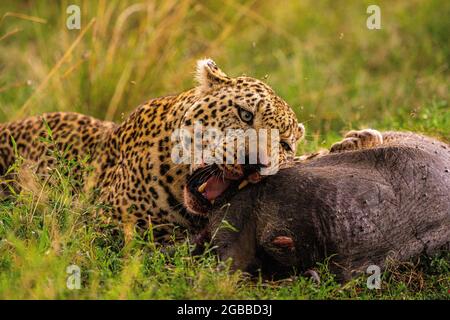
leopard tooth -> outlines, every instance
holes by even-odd
[[[247,179],[243,180],[240,184],[239,183],[238,190],[244,189],[243,188],[249,184],[249,181]]]
[[[213,199],[209,202],[213,205],[215,204],[215,199]]]
[[[198,190],[200,193],[204,193],[205,190],[207,185],[207,182],[204,182],[198,189]]]

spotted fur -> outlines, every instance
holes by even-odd
[[[141,105],[121,124],[98,120],[88,116],[75,113],[50,113],[0,125],[0,173],[4,174],[16,159],[11,138],[16,142],[18,154],[34,163],[36,172],[44,175],[55,163],[50,154],[52,149],[64,150],[68,148],[67,158],[76,159],[88,157],[93,170],[88,177],[82,176],[85,185],[99,190],[97,201],[105,205],[98,213],[108,222],[147,228],[151,222],[156,240],[165,241],[173,234],[175,226],[180,230],[201,228],[203,218],[186,210],[183,194],[187,178],[196,167],[184,164],[174,164],[171,159],[172,140],[171,135],[176,128],[191,127],[195,121],[202,121],[203,125],[215,127],[222,131],[227,129],[272,128],[279,130],[283,143],[279,156],[281,163],[288,161],[295,155],[297,142],[303,136],[304,128],[298,124],[294,112],[268,85],[254,78],[244,77],[231,78],[221,71],[211,59],[198,61],[196,77],[199,86],[180,94],[153,99]],[[245,109],[254,115],[252,123],[244,123],[239,116],[239,109]],[[47,135],[47,129],[44,120],[52,131],[54,143],[50,145],[38,139]],[[230,165],[229,170],[238,170],[236,166]]]

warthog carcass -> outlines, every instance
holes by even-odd
[[[330,268],[342,281],[364,271],[371,265],[385,266],[388,257],[401,261],[448,246],[450,242],[450,146],[444,143],[417,135],[405,134],[403,139],[375,148],[328,155],[296,164],[234,194],[229,193],[216,202],[215,209],[209,213],[210,222],[209,229],[213,244],[217,246],[219,256],[223,259],[232,258],[234,268],[249,271],[259,268],[270,272],[290,269],[307,270],[330,256]]]

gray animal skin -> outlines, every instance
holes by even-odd
[[[376,148],[332,154],[296,164],[292,167],[281,170],[275,175],[232,195],[228,194],[218,201],[216,207],[210,214],[209,233],[221,259],[233,258],[233,268],[250,271],[260,268],[272,273],[290,269],[307,270],[330,257],[330,269],[340,279],[345,281],[367,269],[371,265],[385,266],[388,257],[400,261],[408,260],[423,253],[430,254],[450,245],[450,145],[429,138],[409,133],[395,133],[396,139],[386,139],[389,143]],[[394,133],[385,133],[386,138]]]

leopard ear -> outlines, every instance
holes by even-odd
[[[195,77],[198,83],[199,84],[197,88],[202,92],[206,92],[217,86],[229,83],[232,80],[221,70],[220,70],[212,59],[202,59],[197,62],[197,68]]]
[[[298,125],[298,135],[297,139],[302,139],[304,136],[305,132],[305,128],[303,124],[299,122]]]

